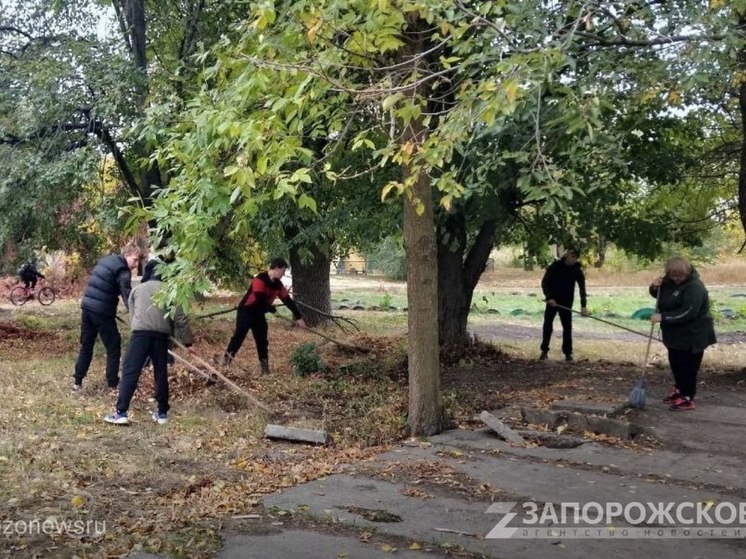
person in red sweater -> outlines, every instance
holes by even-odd
[[[255,341],[262,375],[270,373],[268,357],[268,325],[264,314],[277,312],[273,302],[279,298],[292,313],[296,325],[305,327],[305,323],[299,310],[281,280],[288,266],[286,261],[280,257],[271,260],[268,271],[262,272],[254,277],[249,288],[239,304],[237,311],[235,330],[225,351],[223,365],[229,365],[232,361],[242,345],[250,329]]]

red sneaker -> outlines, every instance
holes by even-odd
[[[696,406],[693,400],[683,397],[673,402],[669,409],[672,411],[680,411],[695,410]]]
[[[662,401],[665,403],[672,403],[676,400],[682,397],[677,387],[674,386],[668,396],[664,397]]]

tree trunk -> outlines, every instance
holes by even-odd
[[[330,255],[316,246],[304,247],[312,253],[312,259],[304,263],[299,254],[299,247],[293,247],[290,251],[290,264],[292,269],[293,289],[293,297],[298,303],[307,325],[311,327],[329,322],[329,318],[312,309],[316,309],[327,314],[331,312],[330,282],[329,275],[331,260]],[[304,303],[309,306],[305,306],[299,303]]]
[[[420,173],[412,186],[412,199],[404,198],[404,234],[407,259],[408,337],[409,417],[409,425],[412,435],[431,435],[442,431],[442,410],[438,334],[438,282],[437,253],[430,181],[425,173]],[[421,201],[425,209],[419,215],[417,201]],[[405,166],[404,173],[405,181],[410,172]]]
[[[405,160],[402,170],[404,184],[409,186],[403,198],[404,239],[407,259],[409,405],[408,424],[412,435],[432,435],[440,432],[443,427],[443,412],[440,383],[440,370],[438,336],[438,291],[437,242],[435,228],[431,182],[426,172],[413,170]],[[426,22],[417,20],[410,27],[411,32],[406,38],[408,42],[400,52],[401,60],[406,62],[425,51]],[[421,117],[402,126],[401,143],[412,147],[413,158],[427,136],[427,129]],[[417,90],[414,97],[425,98],[428,92]]]
[[[494,236],[496,229],[496,220],[489,220],[484,222],[466,257],[464,253],[467,238],[465,229],[466,215],[462,215],[449,217],[442,229],[449,232],[448,239],[456,239],[455,246],[443,243],[444,235],[439,235],[438,253],[439,327],[439,338],[442,349],[452,355],[462,354],[468,346],[468,336],[467,323],[474,290],[485,267],[494,243]]]
[[[593,265],[594,267],[599,269],[602,268],[605,262],[607,246],[608,243],[604,237],[600,237],[597,242],[597,258]]]
[[[738,185],[738,202],[739,214],[743,230],[746,231],[746,81],[742,79],[739,88],[739,105],[741,114],[742,128],[742,139],[740,159],[740,167]],[[741,38],[746,37],[746,13],[739,15],[739,27]],[[746,48],[741,48],[739,55],[739,64],[741,72],[746,71]]]
[[[473,293],[467,289],[464,275],[462,250],[454,251],[439,242],[438,251],[439,332],[440,345],[444,352],[451,354],[455,352],[459,355],[468,342],[467,322]]]

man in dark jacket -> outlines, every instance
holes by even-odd
[[[709,346],[716,343],[713,318],[711,314],[708,292],[701,280],[698,273],[688,261],[681,257],[673,257],[666,263],[664,276],[653,281],[649,290],[651,295],[658,298],[658,311],[651,316],[651,322],[661,324],[663,342],[668,351],[669,364],[674,378],[674,386],[672,391],[663,401],[670,404],[671,411],[683,411],[695,409],[694,399],[696,392],[698,374],[705,350]]]
[[[38,278],[44,279],[46,277],[38,271],[35,264],[31,259],[23,265],[19,271],[19,277],[24,283],[26,289],[33,290],[35,289]]]
[[[131,270],[136,269],[140,256],[140,249],[133,243],[124,247],[120,255],[109,255],[100,259],[92,271],[81,302],[82,313],[81,324],[80,349],[75,366],[73,390],[79,390],[90,366],[96,338],[99,334],[107,352],[106,373],[107,384],[111,388],[116,388],[119,381],[119,367],[121,351],[121,337],[117,328],[116,315],[119,298],[121,297],[126,307],[131,289]]]
[[[563,330],[563,338],[562,349],[566,361],[573,361],[572,330],[572,309],[576,282],[579,290],[581,302],[581,312],[584,316],[588,314],[586,306],[587,300],[584,275],[579,262],[579,253],[575,250],[569,250],[562,258],[554,262],[548,267],[542,280],[542,288],[547,304],[545,309],[540,360],[548,359],[548,354],[555,316],[559,314]]]
[[[277,311],[273,305],[274,299],[279,298],[292,313],[296,324],[305,328],[305,323],[298,308],[281,281],[287,268],[287,262],[281,258],[275,258],[270,263],[269,270],[261,273],[254,277],[250,286],[240,303],[237,312],[235,330],[225,352],[223,365],[229,365],[240,348],[249,330],[252,331],[256,345],[262,374],[270,373],[268,358],[268,326],[265,316],[268,312],[273,313]]]

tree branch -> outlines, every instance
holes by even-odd
[[[726,35],[688,35],[684,34],[667,36],[655,37],[644,39],[631,39],[621,36],[611,39],[587,32],[578,31],[577,36],[590,41],[589,46],[612,47],[646,47],[662,45],[668,45],[676,43],[687,42],[721,41],[727,38]]]

